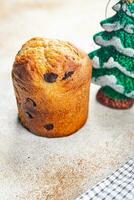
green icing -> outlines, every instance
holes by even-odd
[[[129,24],[133,24],[134,20],[134,19],[128,16],[122,11],[118,13],[114,15],[114,16],[102,21],[101,20],[101,24],[100,22],[101,26],[105,24],[110,23],[120,22],[121,25]]]
[[[108,75],[114,75],[117,79],[117,83],[118,85],[122,85],[124,89],[123,95],[124,94],[125,96],[125,93],[129,93],[134,90],[134,79],[130,77],[128,77],[122,73],[116,68],[112,68],[114,69],[94,69],[93,72],[93,77],[96,79],[101,76]]]
[[[111,88],[107,86],[106,87],[102,87],[101,89],[105,95],[113,99],[121,100],[125,99],[129,99],[127,97],[117,92]]]
[[[117,62],[124,67],[125,67],[125,69],[129,71],[134,73],[134,58],[126,56],[118,52],[117,52],[115,48],[110,46],[111,47],[103,47],[89,54],[90,58],[94,59],[92,58],[95,56],[96,56],[100,58],[100,68],[103,68],[105,62],[107,62],[110,57],[113,57],[116,62]]]
[[[116,37],[120,38],[121,42],[125,49],[126,48],[133,48],[134,46],[134,34],[132,34],[125,32],[122,28],[121,30],[115,31],[109,33],[105,32],[107,31],[99,33],[94,36],[94,40],[96,43],[95,39],[96,41],[96,37],[101,36],[105,41],[109,41],[110,40],[114,37]]]
[[[123,86],[124,90],[123,94],[125,95],[125,93],[129,93],[134,90],[134,79],[125,75],[118,70],[117,68],[110,69],[106,69],[102,68],[104,69],[94,69],[93,72],[93,77],[96,79],[101,76],[108,75],[115,75],[113,76],[118,77],[117,80],[117,84]]]
[[[134,2],[132,3],[128,3],[128,8],[131,13],[134,13]]]
[[[96,68],[93,67],[93,73],[92,75],[95,82],[100,77],[102,77],[108,75],[108,76],[113,75],[116,79],[117,80],[115,84],[119,85],[124,89],[121,91],[116,91],[110,87],[109,88],[109,83],[105,83],[106,86],[104,87],[103,88],[104,93],[110,97],[114,99],[122,99],[127,98],[129,97],[125,97],[126,94],[131,93],[133,94],[130,98],[134,98],[134,77],[133,79],[134,71],[134,56],[132,56],[134,51],[134,33],[128,32],[125,29],[126,26],[130,26],[134,26],[134,16],[131,16],[131,14],[134,14],[134,3],[126,3],[122,1],[119,1],[119,5],[120,3],[122,7],[125,3],[129,12],[130,16],[121,8],[114,16],[102,21],[101,22],[102,27],[107,24],[117,24],[117,23],[121,26],[118,31],[113,25],[113,30],[109,31],[105,31],[98,33],[94,36],[94,40],[96,43],[96,39],[99,35],[105,41],[111,41],[113,37],[119,38],[124,49],[127,48],[131,49],[131,54],[130,56],[121,51],[119,52],[117,48],[112,45],[112,43],[108,46],[107,47],[103,47],[103,46],[96,50],[88,54],[91,59],[98,58],[99,62],[99,66],[100,67]],[[111,58],[118,64],[122,66],[122,67],[126,70],[122,71],[116,66],[113,68],[105,68],[104,63],[107,63],[110,58]],[[127,71],[129,75],[128,75],[123,71]],[[134,31],[134,28],[132,27],[132,31]],[[131,72],[132,76],[129,76]]]

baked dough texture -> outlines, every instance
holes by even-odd
[[[17,102],[19,117],[21,123],[25,127],[31,132],[35,134],[40,136],[53,137],[60,137],[69,135],[75,132],[83,126],[87,119],[88,113],[89,89],[91,77],[91,62],[86,54],[68,42],[57,40],[42,38],[33,38],[24,44],[21,49],[16,56],[12,72],[12,76],[15,93]]]

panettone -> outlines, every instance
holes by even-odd
[[[88,113],[89,87],[91,76],[91,63],[87,55],[83,52],[78,49],[68,42],[64,42],[64,41],[39,38],[33,38],[24,44],[21,49],[18,53],[15,59],[12,72],[13,83],[15,91],[17,102],[19,114],[19,118],[24,127],[25,127],[31,132],[41,136],[52,137],[58,137],[70,135],[82,127],[86,121]]]

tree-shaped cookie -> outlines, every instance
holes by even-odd
[[[117,12],[114,16],[105,20],[101,22],[101,26],[103,27],[105,31],[99,33],[94,36],[94,40],[96,44],[100,46],[100,48],[93,52],[89,53],[89,57],[93,60],[93,82],[94,82],[102,87],[97,94],[97,100],[101,103],[107,106],[118,109],[128,109],[133,105],[134,101],[134,0],[121,0],[112,8]]]

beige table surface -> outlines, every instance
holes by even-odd
[[[13,91],[10,73],[15,55],[23,43],[32,37],[39,36],[43,37],[58,38],[68,40],[88,52],[96,47],[92,40],[92,35],[100,30],[99,21],[105,18],[105,10],[106,0],[51,0],[0,0],[0,200],[73,200],[80,194],[111,173],[130,158],[134,156],[134,108],[126,111],[117,111],[102,106],[96,102],[95,97],[98,87],[91,84],[90,116],[85,126],[76,134],[66,138],[54,139],[50,139],[38,137],[31,134],[20,125],[17,121],[17,111],[15,99]]]

